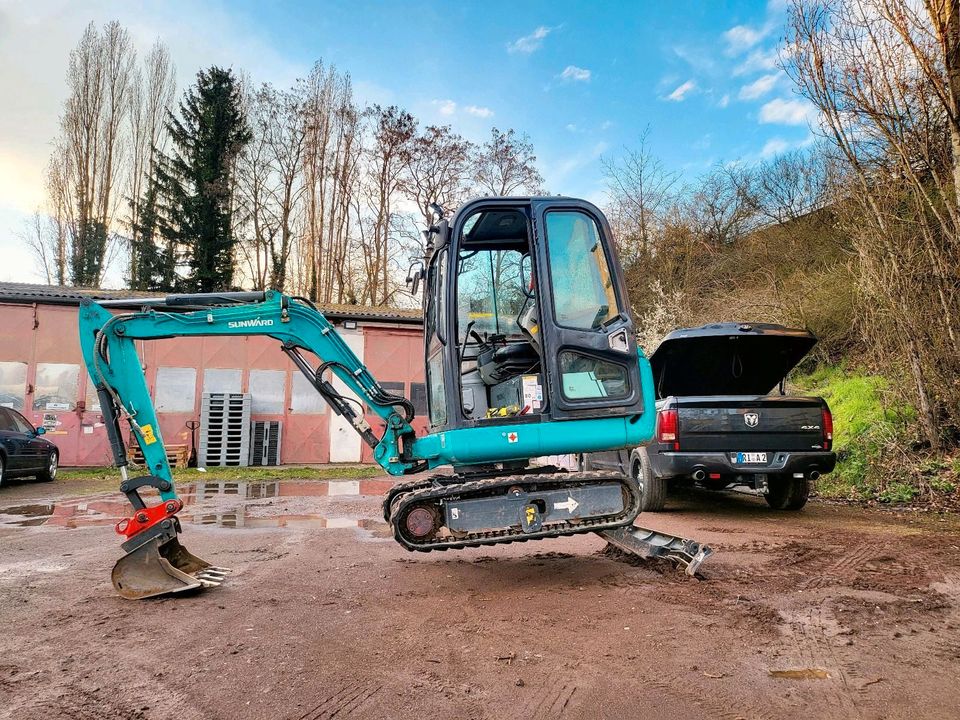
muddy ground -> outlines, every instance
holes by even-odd
[[[960,716],[960,528],[956,519],[811,503],[802,514],[772,514],[758,497],[695,491],[671,500],[666,513],[642,517],[642,523],[709,542],[717,550],[696,580],[658,563],[633,565],[601,554],[605,543],[594,536],[413,556],[393,543],[378,520],[384,481],[230,484],[187,489],[184,542],[192,551],[235,571],[223,587],[186,598],[131,602],[115,596],[108,577],[120,545],[109,523],[123,507],[113,495],[67,497],[63,485],[13,484],[0,490],[0,718],[267,718],[271,719],[366,718],[951,718]]]

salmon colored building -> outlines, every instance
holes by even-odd
[[[164,441],[169,445],[191,445],[188,421],[199,420],[202,392],[250,392],[253,419],[282,421],[281,464],[372,462],[372,454],[345,420],[332,413],[316,391],[281,351],[278,342],[264,337],[232,338],[207,337],[138,342],[149,388],[157,409]],[[129,311],[138,309],[135,293],[0,282],[0,405],[13,407],[35,425],[49,428],[46,437],[59,447],[63,466],[91,466],[111,464],[110,451],[96,394],[83,364],[76,329],[81,298],[107,299],[130,298]],[[337,305],[320,308],[387,390],[411,398],[416,408],[415,428],[421,433],[426,427],[422,319],[420,310]],[[384,426],[377,416],[368,413],[367,419],[379,436]]]

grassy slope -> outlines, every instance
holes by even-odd
[[[886,502],[909,502],[919,500],[941,504],[956,493],[956,476],[960,470],[960,462],[932,461],[910,451],[909,428],[915,414],[912,408],[892,406],[887,399],[888,383],[884,378],[841,366],[822,366],[810,374],[794,377],[792,383],[800,392],[823,397],[831,407],[834,419],[834,448],[838,455],[838,467],[832,474],[822,477],[817,484],[818,494],[827,497]]]

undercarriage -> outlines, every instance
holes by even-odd
[[[574,473],[549,471],[485,477],[440,475],[394,486],[384,499],[384,518],[391,526],[396,540],[408,550],[421,552],[479,547],[594,532],[625,553],[641,557],[666,559],[678,564],[692,576],[712,550],[703,544],[675,536],[633,526],[640,507],[640,490],[633,478],[613,473],[594,472]]]

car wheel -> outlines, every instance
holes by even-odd
[[[48,459],[47,467],[37,475],[37,480],[44,482],[49,482],[55,480],[58,470],[58,455],[57,451],[52,451]]]
[[[809,496],[810,484],[806,477],[796,478],[791,475],[771,475],[769,479],[768,491],[764,498],[770,507],[776,510],[795,511],[802,509],[807,502]]]
[[[2,486],[4,482],[5,478],[6,466],[4,457],[0,454],[0,486]]]
[[[655,476],[652,471],[646,448],[642,448],[632,455],[631,464],[631,474],[641,490],[641,512],[657,512],[663,510],[667,492],[667,482],[665,478]]]

